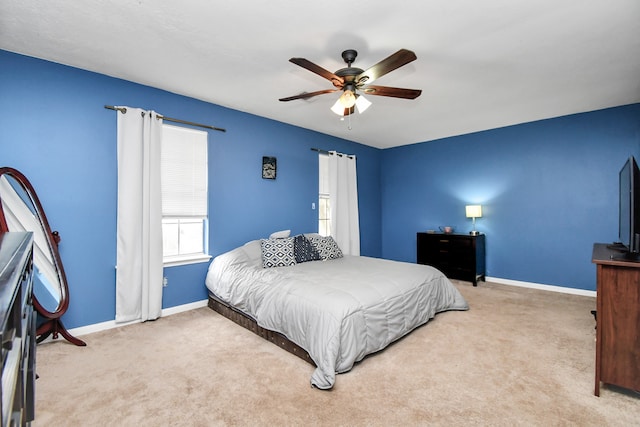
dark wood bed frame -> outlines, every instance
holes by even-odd
[[[287,351],[299,357],[314,366],[316,366],[306,350],[292,342],[283,335],[277,332],[260,327],[253,318],[223,301],[213,294],[209,293],[208,306],[215,311],[225,317],[231,320],[237,324],[253,332],[259,336],[273,343]]]

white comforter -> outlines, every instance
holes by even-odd
[[[260,241],[252,241],[241,247],[216,257],[210,265],[206,280],[206,287],[218,297],[253,317],[262,328],[279,332],[307,351],[317,366],[311,378],[311,384],[322,389],[330,389],[335,381],[335,374],[349,371],[354,363],[379,350],[431,319],[436,313],[448,310],[468,310],[468,305],[460,293],[442,273],[429,266],[358,256],[348,256],[335,260],[306,262],[290,267],[262,268]]]

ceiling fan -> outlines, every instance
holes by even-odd
[[[304,58],[291,58],[289,61],[306,69],[330,81],[335,88],[306,93],[279,99],[279,101],[287,101],[310,98],[321,94],[332,93],[342,89],[343,93],[331,109],[340,116],[347,116],[353,113],[357,107],[359,113],[361,113],[372,104],[357,91],[369,95],[374,95],[410,99],[415,99],[421,94],[421,90],[371,85],[374,80],[417,59],[415,53],[409,50],[402,49],[374,65],[366,70],[351,66],[357,56],[357,50],[350,49],[342,52],[342,58],[348,66],[333,73],[319,66]]]

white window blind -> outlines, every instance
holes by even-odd
[[[161,160],[162,182],[162,209],[163,217],[183,217],[204,218],[208,215],[207,160],[207,132],[187,128],[168,125],[163,125],[162,151]]]

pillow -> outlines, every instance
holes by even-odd
[[[254,265],[262,265],[262,253],[261,244],[259,240],[254,240],[243,244],[242,249],[248,259],[248,262]]]
[[[321,260],[320,254],[307,238],[303,235],[298,235],[294,237],[294,251],[295,259],[297,263],[301,263],[311,261]]]
[[[319,253],[322,260],[337,259],[343,257],[343,255],[340,249],[334,239],[330,236],[311,236],[310,239],[311,243]]]
[[[296,264],[294,253],[294,238],[278,238],[276,239],[261,239],[262,259],[264,268],[287,266],[292,266]]]
[[[288,238],[290,235],[291,230],[281,230],[283,231],[279,231],[272,233],[269,237],[270,239],[283,238]]]

